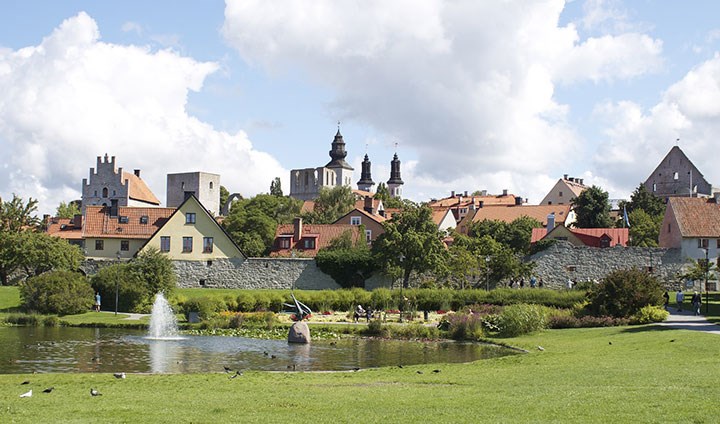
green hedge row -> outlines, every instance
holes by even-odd
[[[559,308],[569,308],[585,299],[585,291],[560,291],[548,289],[499,289],[488,291],[474,289],[462,290],[438,289],[416,289],[392,290],[381,288],[370,291],[357,288],[336,290],[308,291],[295,290],[296,298],[317,313],[328,311],[351,311],[358,305],[375,310],[459,310],[468,305],[488,304],[499,305],[533,304]],[[231,292],[225,290],[215,293],[208,289],[194,289],[202,292],[199,297],[196,292],[182,291],[173,299],[183,312],[199,311],[208,316],[215,312],[228,311],[248,312],[261,311],[281,312],[284,308],[283,303],[291,303],[290,291],[284,290],[239,290]]]

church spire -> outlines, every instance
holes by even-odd
[[[401,178],[400,167],[401,163],[398,158],[397,153],[395,153],[392,161],[391,162],[391,173],[390,178],[387,182],[388,188],[392,197],[401,197],[401,187],[404,183]]]
[[[331,160],[325,167],[332,168],[342,168],[352,170],[354,169],[345,161],[347,154],[345,150],[345,143],[342,135],[340,131],[340,122],[338,122],[338,129],[333,141],[331,145],[331,149],[329,153]]]
[[[371,163],[367,154],[366,153],[362,164],[361,179],[357,183],[359,191],[360,190],[368,191],[372,191],[372,186],[375,185],[371,177]]]

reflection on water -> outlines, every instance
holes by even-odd
[[[508,349],[469,343],[443,342],[426,343],[385,340],[352,339],[333,341],[315,341],[311,344],[290,344],[285,341],[212,336],[189,336],[179,340],[152,340],[146,338],[144,332],[137,330],[51,327],[0,327],[0,373],[57,372],[140,372],[166,373],[221,372],[224,365],[236,369],[279,370],[349,370],[357,367],[361,368],[429,363],[466,362],[515,353]]]

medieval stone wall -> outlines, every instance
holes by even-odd
[[[536,263],[535,273],[538,278],[542,278],[544,286],[548,288],[564,288],[569,279],[575,282],[592,281],[599,281],[608,273],[616,270],[636,268],[644,270],[649,270],[669,289],[678,287],[680,283],[679,276],[687,264],[682,257],[680,249],[658,248],[626,247],[617,246],[608,248],[595,248],[583,246],[573,246],[568,242],[558,241],[547,249],[528,258]]]

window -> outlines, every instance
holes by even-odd
[[[163,252],[169,252],[170,250],[170,243],[171,239],[170,236],[161,236],[160,239],[160,251]]]
[[[121,240],[120,250],[123,251],[129,251],[129,240]]]
[[[212,190],[213,190],[213,182],[210,182],[209,185],[209,189]]]
[[[707,239],[698,239],[698,248],[702,248],[707,249],[709,244],[709,240]]]
[[[102,196],[103,198],[107,198],[108,196],[108,190],[106,187],[102,189]]]
[[[372,230],[365,230],[366,240],[368,242],[370,242],[372,239]]]
[[[97,250],[101,251],[104,250],[104,240],[96,240],[95,243],[95,248],[96,252]]]
[[[213,251],[213,237],[204,237],[203,240],[203,253],[212,253]]]
[[[124,224],[128,224],[129,222],[129,217],[127,216],[119,216],[119,223]]]
[[[674,172],[673,174],[673,178],[674,180],[678,180],[679,179],[679,175],[678,172]]]
[[[654,192],[658,191],[657,190],[656,183],[653,183],[652,190]]]
[[[559,191],[559,197],[563,197],[563,192],[561,191]]]
[[[716,248],[720,249],[720,239],[716,239]]]
[[[140,217],[140,224],[148,224],[148,216],[144,215]]]
[[[193,238],[191,237],[183,237],[183,247],[182,251],[183,253],[187,253],[192,252],[193,248]]]
[[[207,260],[207,267],[211,267],[213,263],[213,261],[211,260]]]
[[[290,239],[287,237],[283,237],[279,239],[279,247],[282,249],[289,249],[290,247]]]
[[[313,238],[307,238],[303,240],[303,245],[304,249],[315,249],[315,239]]]
[[[196,222],[196,214],[194,213],[187,213],[186,216],[186,224],[195,224]]]
[[[350,225],[357,225],[355,226],[361,225],[361,217],[359,216],[351,216],[350,219]]]

